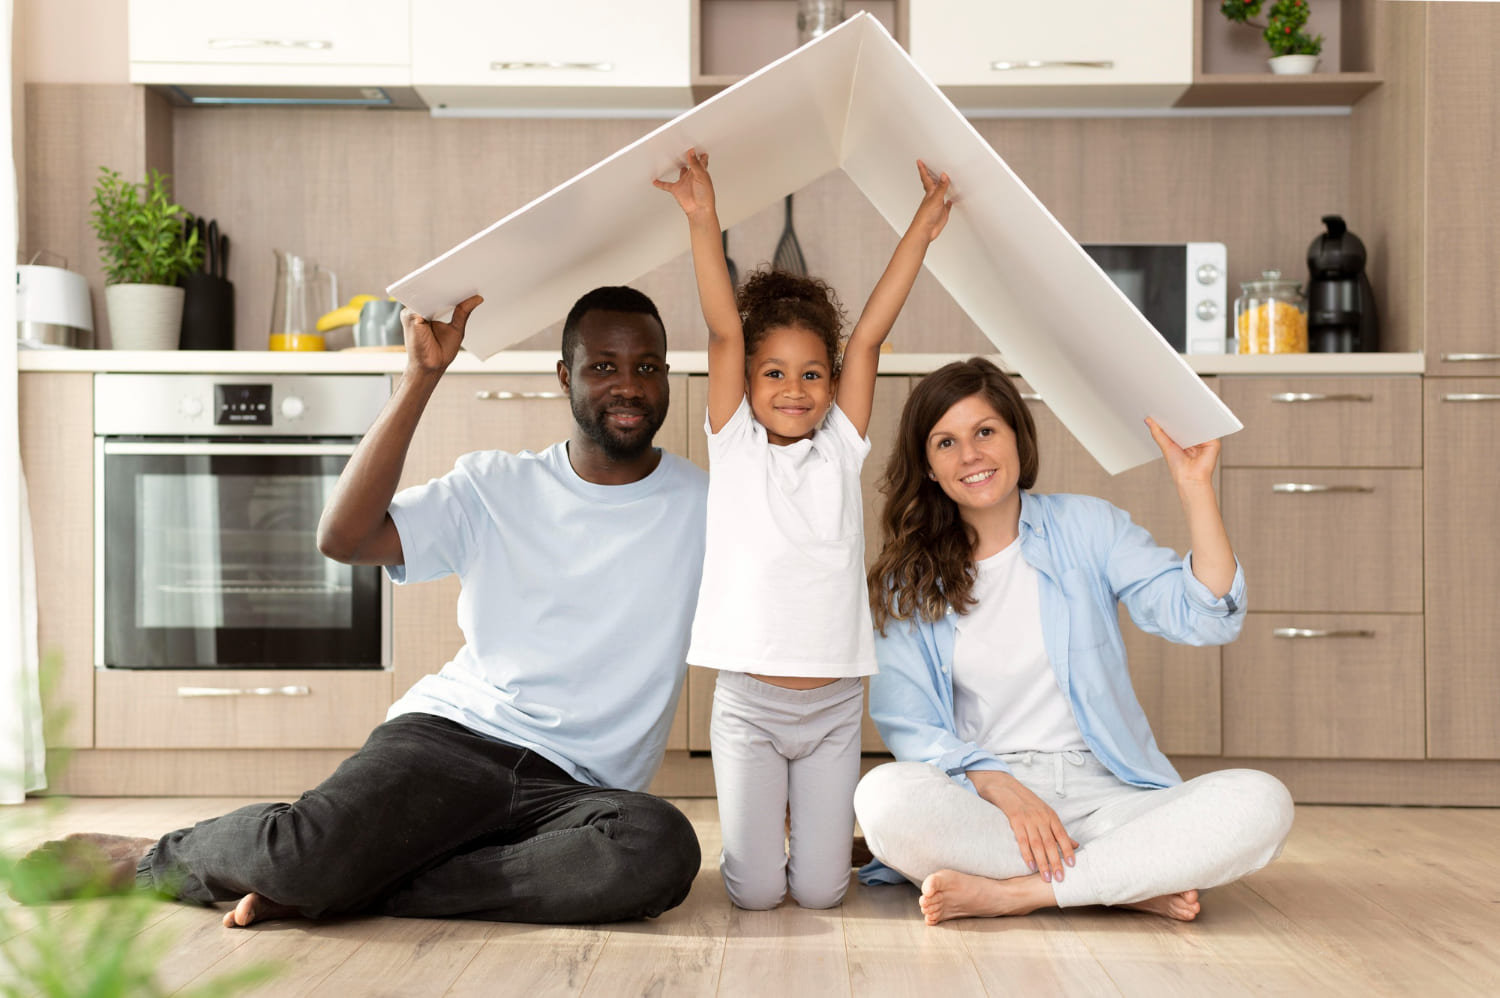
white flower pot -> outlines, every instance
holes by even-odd
[[[1320,60],[1320,55],[1292,54],[1269,58],[1268,63],[1273,74],[1284,75],[1300,75],[1309,74],[1314,72]]]
[[[116,284],[105,287],[106,307],[110,325],[111,344],[114,349],[135,350],[155,350],[176,349],[179,345],[185,290],[179,286],[136,284]]]

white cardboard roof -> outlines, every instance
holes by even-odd
[[[1235,432],[1242,425],[1146,320],[872,16],[862,13],[640,139],[460,244],[387,288],[390,294],[422,314],[440,316],[474,292],[503,307],[477,310],[466,328],[465,347],[484,358],[563,318],[580,293],[598,285],[624,284],[689,250],[687,227],[675,202],[650,186],[654,177],[671,175],[689,146],[710,153],[720,222],[731,226],[833,170],[842,169],[897,232],[904,232],[921,195],[910,174],[916,158],[951,176],[954,207],[945,231],[929,248],[925,266],[1107,471],[1115,474],[1159,456],[1142,419],[1150,414],[1183,446]]]

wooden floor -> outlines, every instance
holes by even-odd
[[[326,923],[273,922],[251,930],[225,930],[216,911],[162,903],[142,940],[163,947],[159,978],[168,993],[259,961],[275,961],[281,973],[257,995],[300,996],[767,996],[1147,995],[1500,995],[1500,810],[1300,807],[1290,841],[1279,862],[1239,884],[1205,893],[1201,918],[1189,925],[1122,910],[1077,909],[1008,920],[972,920],[928,928],[919,919],[914,888],[853,888],[840,910],[808,911],[789,905],[772,912],[742,912],[729,905],[716,869],[719,830],[713,800],[683,800],[705,848],[703,869],[686,904],[654,921],[598,927],[552,928],[478,922],[365,918]],[[15,850],[64,831],[88,830],[152,836],[245,803],[226,799],[83,799],[0,809],[0,847]]]

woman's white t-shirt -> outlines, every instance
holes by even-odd
[[[833,678],[870,675],[877,671],[864,571],[863,514],[859,472],[871,446],[836,405],[813,437],[784,446],[773,446],[745,400],[717,434],[707,428],[710,465],[705,562],[687,662],[722,670],[780,676]]]
[[[1057,682],[1044,645],[1037,570],[1022,558],[1019,537],[1002,551],[976,563],[977,577],[972,592],[978,603],[958,619],[953,671],[954,714],[958,736],[997,754],[1026,751],[1055,752],[1088,750],[1072,711]]]

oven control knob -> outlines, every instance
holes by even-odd
[[[305,412],[305,403],[300,397],[294,396],[287,396],[281,401],[280,410],[282,415],[289,419],[297,419]]]
[[[193,418],[202,414],[203,410],[203,403],[201,399],[195,396],[186,396],[181,399],[179,403],[179,410],[181,414],[187,417]]]
[[[1199,283],[1205,285],[1210,285],[1216,283],[1220,278],[1221,274],[1219,268],[1213,264],[1209,263],[1205,263],[1198,267],[1196,273],[1196,278]]]
[[[1196,307],[1195,312],[1196,316],[1201,320],[1206,321],[1210,321],[1219,317],[1219,305],[1214,300],[1206,299],[1199,302]]]

